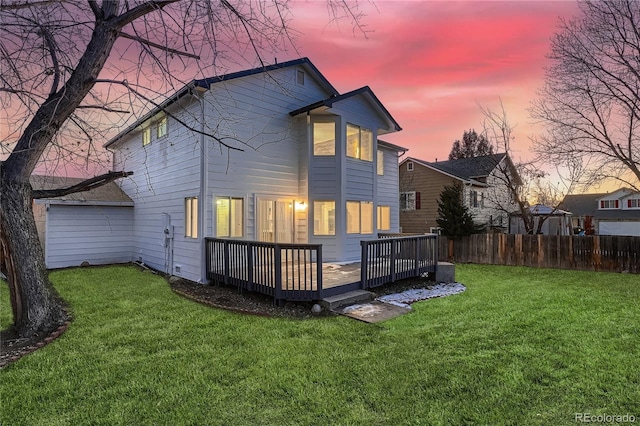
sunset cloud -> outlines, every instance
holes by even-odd
[[[528,118],[527,109],[538,87],[542,86],[550,38],[556,29],[559,17],[570,18],[577,10],[574,2],[518,1],[499,2],[495,1],[448,2],[440,1],[381,1],[372,6],[368,4],[364,21],[369,32],[366,39],[343,20],[338,27],[326,24],[326,7],[318,2],[300,2],[295,5],[293,26],[303,34],[298,41],[299,53],[310,58],[339,91],[343,92],[368,84],[403,127],[402,133],[386,136],[389,141],[410,148],[410,155],[429,160],[446,158],[452,142],[461,137],[465,129],[473,128],[480,129],[482,118],[478,105],[496,109],[502,101],[512,122],[516,124],[514,152],[527,158],[529,137],[537,131]]]

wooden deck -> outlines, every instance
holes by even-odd
[[[286,300],[312,301],[358,289],[366,289],[401,279],[420,275],[424,273],[435,273],[437,262],[437,241],[435,236],[423,236],[391,237],[361,242],[362,252],[361,262],[342,264],[322,263],[322,246],[310,244],[284,244],[206,238],[207,276],[210,280],[269,295],[279,302]]]

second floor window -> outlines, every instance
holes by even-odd
[[[142,136],[142,145],[145,146],[150,144],[151,142],[151,128],[149,127],[147,127],[143,129]]]
[[[600,203],[600,208],[603,209],[615,209],[619,208],[619,200],[601,200]]]
[[[156,129],[157,137],[158,139],[167,135],[167,117],[163,117],[163,118],[159,120],[156,124]]]
[[[417,206],[416,200],[418,193],[414,192],[401,192],[400,195],[400,210],[416,210]]]
[[[384,152],[381,150],[377,150],[377,175],[384,175]]]
[[[347,139],[347,156],[349,157],[367,161],[373,161],[373,134],[371,130],[363,129],[358,126],[350,124],[347,124],[347,129],[346,133]]]
[[[472,190],[470,192],[470,207],[480,208],[484,207],[483,193],[478,191]]]
[[[331,156],[335,155],[335,122],[315,122],[313,125],[313,156]]]

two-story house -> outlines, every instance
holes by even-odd
[[[377,238],[377,232],[399,232],[398,155],[407,149],[379,140],[384,135],[402,129],[368,86],[341,95],[307,58],[291,61],[191,82],[123,131],[105,145],[113,154],[114,170],[134,171],[132,176],[118,183],[133,202],[132,258],[164,272],[200,282],[206,282],[204,237],[213,237],[270,242],[323,244],[323,260],[337,262],[360,260],[360,241]]]
[[[404,159],[399,166],[400,192],[400,226],[403,233],[438,233],[438,201],[445,186],[450,186],[457,182],[463,185],[464,202],[477,223],[485,225],[488,229],[505,233],[508,228],[508,214],[516,209],[509,188],[505,183],[508,179],[518,186],[522,183],[515,167],[507,154],[501,153],[491,155],[445,161],[429,162],[410,157]]]
[[[573,213],[573,227],[585,229],[590,223],[596,235],[613,235],[640,236],[640,192],[627,188],[623,188],[610,193],[580,194],[570,194],[565,197],[562,204],[563,208]]]

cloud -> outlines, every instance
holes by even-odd
[[[529,137],[535,130],[528,122],[526,109],[535,95],[536,88],[542,85],[549,41],[554,32],[560,16],[570,17],[577,10],[574,2],[518,1],[449,2],[437,1],[380,1],[373,6],[365,3],[367,39],[353,29],[349,22],[340,22],[339,26],[326,24],[326,8],[317,2],[299,2],[294,9],[294,27],[305,34],[298,40],[300,53],[309,57],[338,90],[344,92],[368,84],[404,129],[401,133],[385,136],[387,140],[410,148],[412,155],[429,159],[446,157],[453,141],[462,136],[464,129],[479,128],[482,120],[478,105],[496,108],[501,98],[512,122],[517,122],[516,135],[519,144],[517,150],[525,155]]]

